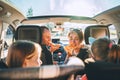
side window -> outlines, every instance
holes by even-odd
[[[13,35],[13,31],[11,27],[12,26],[8,26],[5,30],[4,35],[5,42],[4,49],[6,46],[6,49],[8,45],[9,46],[12,42]]]
[[[2,36],[3,40],[2,38],[3,42],[3,47],[2,45],[3,49],[2,47],[3,50],[1,51],[3,51],[1,55],[1,58],[3,58],[7,56],[7,52],[8,48],[12,42],[13,36],[13,32],[11,28],[11,26],[7,25],[3,25],[4,29],[3,30]]]
[[[116,43],[116,45],[118,41],[117,37],[117,34],[116,29],[114,25],[110,25],[109,27],[110,35],[110,39]]]

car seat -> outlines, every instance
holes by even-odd
[[[102,25],[91,25],[93,26],[89,26],[86,28],[85,29],[84,34],[85,42],[88,46],[90,44],[89,39],[89,37],[92,37],[96,39],[98,38],[107,36],[109,39],[110,36],[108,26]]]
[[[30,40],[36,42],[40,44],[41,42],[41,35],[40,26],[34,25],[21,25],[16,29],[15,34],[14,36],[15,40]]]
[[[120,64],[116,64],[107,62],[101,62],[103,61],[99,62],[101,61],[97,61],[93,63],[90,63],[86,64],[85,70],[88,80],[120,80]]]

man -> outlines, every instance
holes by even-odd
[[[43,64],[41,65],[52,65],[53,64],[52,57],[52,52],[53,52],[58,49],[59,49],[60,45],[58,44],[53,44],[51,38],[51,33],[49,29],[45,26],[42,26],[40,27],[41,31],[41,37],[42,35],[41,44],[40,42],[42,49],[42,57],[41,57]]]

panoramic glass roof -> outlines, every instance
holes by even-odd
[[[101,12],[106,10],[117,6],[120,5],[120,0],[7,0],[17,6],[20,10],[21,8],[21,10],[25,16],[28,16],[28,12],[31,12],[31,16],[35,16],[50,15],[67,15],[82,16],[92,17]]]

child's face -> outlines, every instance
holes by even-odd
[[[41,54],[41,48],[38,46],[36,46],[36,48],[34,52],[32,53],[30,57],[26,58],[24,62],[23,67],[39,67],[42,63],[41,58],[40,60]]]

